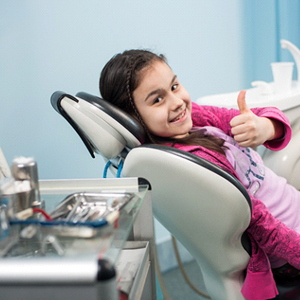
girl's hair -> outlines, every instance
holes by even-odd
[[[187,145],[199,145],[211,150],[224,154],[223,145],[225,140],[212,136],[195,131],[185,138],[179,139],[165,138],[154,135],[149,131],[136,107],[132,96],[133,92],[139,85],[144,73],[153,63],[158,61],[167,63],[166,58],[162,55],[157,55],[147,50],[129,50],[118,54],[111,58],[102,70],[99,83],[100,93],[103,99],[113,104],[136,118],[144,128],[146,133],[146,143],[161,144],[167,143]]]

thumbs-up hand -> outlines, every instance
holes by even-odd
[[[245,147],[256,147],[262,144],[266,141],[271,139],[274,137],[275,131],[272,121],[269,119],[264,117],[260,117],[254,114],[248,107],[245,100],[246,91],[242,90],[239,94],[237,100],[238,108],[239,106],[240,115],[235,116],[230,122],[231,132],[234,138],[240,146]]]

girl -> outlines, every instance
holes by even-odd
[[[218,165],[240,180],[247,189],[251,197],[253,209],[251,221],[247,231],[252,243],[253,253],[248,266],[246,279],[242,291],[243,295],[248,299],[269,299],[276,296],[277,291],[269,265],[269,259],[279,273],[288,268],[289,273],[293,272],[293,276],[298,276],[300,267],[300,199],[300,193],[283,179],[264,166],[261,157],[251,148],[263,144],[270,149],[279,150],[287,145],[291,137],[291,129],[288,121],[281,111],[275,108],[264,108],[248,109],[245,100],[245,91],[241,91],[237,99],[239,110],[202,106],[192,103],[189,94],[179,82],[177,77],[169,67],[164,57],[145,50],[130,50],[113,57],[102,70],[100,80],[100,92],[102,97],[135,117],[143,126],[147,134],[146,143],[155,143],[169,145],[193,153]],[[257,288],[263,281],[263,288]]]

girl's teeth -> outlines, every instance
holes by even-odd
[[[184,113],[184,112],[179,116],[173,121],[176,121],[183,117]]]

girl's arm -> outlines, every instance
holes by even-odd
[[[211,106],[200,106],[194,103],[192,107],[192,117],[194,126],[212,126],[217,127],[224,131],[228,135],[235,136],[238,142],[248,141],[240,145],[246,147],[251,146],[253,147],[262,144],[273,150],[279,150],[285,147],[289,142],[291,138],[291,128],[287,117],[278,109],[274,107],[248,109],[245,103],[244,92],[241,92],[239,96],[240,110],[215,107]]]
[[[262,202],[252,197],[252,216],[250,224],[247,230],[248,234],[249,232],[259,246],[267,255],[271,255],[283,259],[296,268],[300,270],[300,234],[286,226],[286,225],[275,218],[273,216]]]

